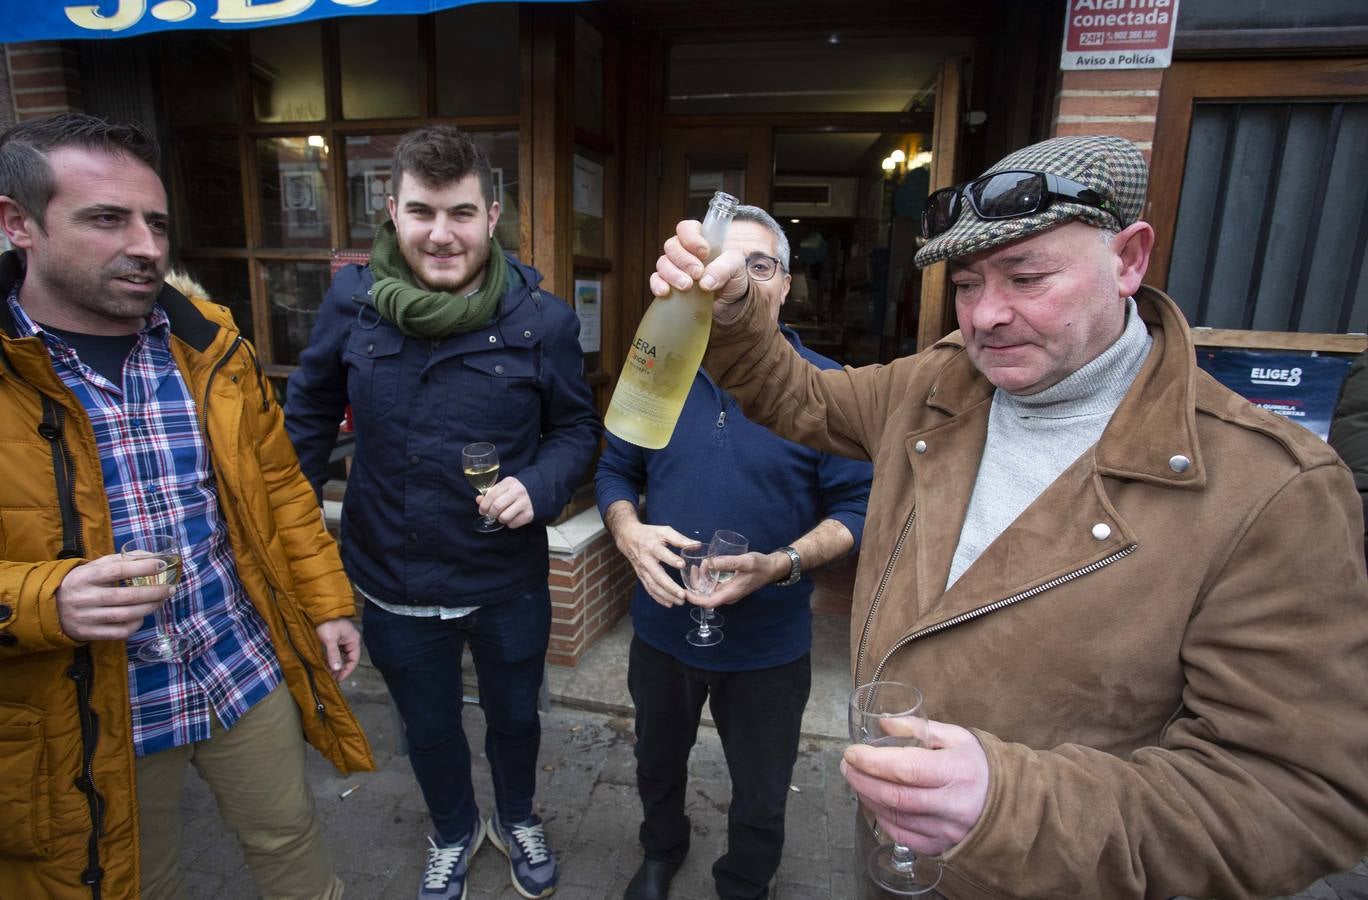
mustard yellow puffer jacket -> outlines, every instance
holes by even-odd
[[[0,898],[136,898],[140,887],[138,826],[124,642],[75,643],[61,630],[54,594],[71,568],[115,550],[96,443],[84,410],[54,372],[40,338],[16,339],[5,298],[22,270],[13,252],[0,257]],[[192,302],[168,286],[159,298],[171,321],[172,353],[197,402],[241,581],[267,626],[289,689],[300,709],[307,739],[343,772],[374,768],[368,742],[327,668],[314,628],[317,623],[354,614],[353,592],[283,427],[282,413],[247,341],[237,332],[226,309],[207,302]]]

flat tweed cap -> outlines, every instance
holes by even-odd
[[[1014,151],[983,174],[1009,170],[1026,170],[1049,173],[1071,179],[1093,189],[1114,206],[1123,229],[1139,219],[1147,189],[1147,167],[1142,154],[1130,141],[1114,136],[1070,136],[1051,139]],[[1109,212],[1074,202],[1055,200],[1042,212],[1018,218],[992,221],[981,220],[967,201],[963,201],[959,218],[947,231],[927,242],[915,256],[916,265],[921,268],[942,260],[965,257],[1033,235],[1075,218],[1099,227],[1117,229],[1119,223]]]

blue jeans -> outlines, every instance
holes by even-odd
[[[491,768],[497,811],[502,822],[521,822],[531,816],[541,731],[537,706],[550,630],[550,597],[546,587],[480,608],[458,619],[398,616],[367,602],[363,615],[363,638],[372,662],[382,675],[405,726],[410,761],[436,829],[445,841],[455,841],[472,830],[478,816],[471,777],[471,755],[462,724],[462,651],[468,640],[479,683],[479,703],[486,720],[485,750]]]

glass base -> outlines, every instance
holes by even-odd
[[[189,649],[189,640],[180,635],[167,633],[160,634],[140,647],[136,656],[143,661],[156,662],[176,662],[181,660],[186,656]]]
[[[705,632],[700,628],[693,629],[688,632],[686,636],[687,642],[693,646],[704,647],[716,645],[722,641],[723,637],[720,629],[715,625]]]
[[[695,606],[690,609],[690,616],[693,621],[701,626],[704,620],[704,614],[710,611],[702,607]],[[709,624],[714,628],[719,628],[725,625],[724,616],[715,610],[711,610],[711,615],[709,619]]]
[[[886,891],[903,896],[914,896],[930,892],[939,884],[942,874],[942,866],[939,859],[912,856],[909,860],[898,859],[893,843],[877,846],[870,855],[868,869],[870,877]]]
[[[502,530],[505,526],[496,519],[482,516],[476,519],[474,526],[474,530],[480,533],[490,533]]]

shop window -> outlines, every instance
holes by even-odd
[[[168,117],[180,125],[210,125],[236,123],[238,119],[238,108],[234,94],[233,63],[234,43],[232,34],[221,32],[178,32],[168,38],[164,60],[164,94]]]
[[[1168,285],[1191,324],[1224,329],[1329,333],[1368,330],[1368,272],[1364,272],[1368,183],[1361,175],[1368,167],[1368,102],[1348,103],[1201,103],[1194,109]]]
[[[300,352],[307,346],[320,307],[331,279],[329,262],[325,261],[282,261],[270,260],[262,263],[270,321],[272,360],[277,365],[297,365]]]
[[[228,308],[238,329],[249,339],[253,339],[253,321],[250,297],[248,264],[245,260],[225,259],[196,259],[183,265],[183,269],[206,289],[209,299]]]
[[[251,32],[249,38],[250,55],[249,65],[255,118],[261,122],[302,122],[323,120],[326,116],[321,33],[318,24],[270,27]]]
[[[1368,88],[1350,59],[1177,62],[1165,76],[1155,137],[1147,218],[1155,228],[1156,241],[1146,281],[1169,291],[1195,327],[1198,345],[1358,353],[1368,326],[1368,185],[1361,176],[1368,163]]]
[[[374,119],[414,117],[421,114],[421,57],[419,53],[418,21],[416,17],[366,17],[339,20],[337,24],[341,75],[343,117],[349,119]]]
[[[175,157],[175,176],[184,207],[177,221],[182,242],[188,247],[210,247],[241,248],[246,246],[245,218],[242,202],[242,184],[239,143],[235,138],[188,139],[178,142]]]
[[[257,145],[259,172],[262,244],[268,247],[291,248],[330,248],[332,244],[330,220],[331,212],[328,172],[328,147],[321,135],[259,139]]]
[[[434,16],[437,99],[437,115],[442,116],[515,115],[519,113],[519,94],[520,82],[518,5],[511,3],[487,3],[438,13]]]

